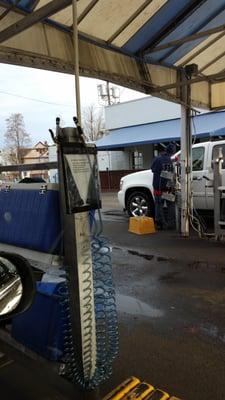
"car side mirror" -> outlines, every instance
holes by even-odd
[[[3,320],[8,319],[27,310],[31,305],[33,301],[35,293],[35,282],[33,274],[32,269],[28,261],[23,257],[19,255],[11,253],[4,252],[0,252],[0,321]]]

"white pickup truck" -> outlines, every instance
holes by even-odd
[[[218,152],[219,148],[221,148],[225,159],[225,140],[224,140],[199,143],[192,146],[192,164],[193,168],[192,185],[194,208],[201,210],[213,210],[214,206],[213,187],[212,183],[213,177],[212,160]],[[146,170],[127,175],[121,178],[120,185],[120,190],[118,193],[118,199],[122,208],[127,211],[130,216],[150,215],[154,215],[154,200],[152,183],[153,179],[153,175],[151,170]],[[222,185],[225,185],[225,162],[224,160],[222,172]]]

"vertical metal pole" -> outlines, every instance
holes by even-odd
[[[213,159],[213,166],[214,178],[213,182],[214,192],[214,230],[216,238],[220,235],[220,228],[219,224],[220,218],[220,202],[221,192],[219,191],[219,187],[222,186],[222,178],[221,171],[223,159],[222,149],[221,146],[218,150],[218,154],[217,154],[215,159]]]
[[[108,101],[108,105],[111,105],[111,101],[110,92],[109,82],[107,80],[106,84],[107,96]]]
[[[68,214],[66,206],[66,198],[64,176],[63,171],[64,155],[61,148],[59,155],[59,178],[60,184],[61,202],[63,213],[64,239],[64,262],[68,270],[69,301],[70,305],[71,329],[72,337],[68,339],[71,341],[71,353],[74,347],[75,355],[71,354],[72,379],[76,379],[75,358],[81,381],[86,382],[90,381],[94,375],[96,367],[96,342],[93,283],[92,264],[92,259],[89,227],[88,212],[83,212],[76,214]],[[80,89],[79,82],[79,57],[78,40],[77,17],[77,0],[73,0],[73,23],[74,57],[75,88],[77,117],[80,125],[81,123]],[[68,142],[74,143],[75,148],[77,140],[75,132],[71,132],[67,137],[64,129],[60,132],[62,144]]]
[[[191,131],[190,104],[190,85],[183,85],[181,91],[182,89],[181,98],[184,105],[181,105],[181,165],[181,232],[182,236],[187,237],[189,236],[189,213],[192,207],[191,183],[192,179],[192,135]],[[187,82],[187,78],[184,72],[182,75],[182,80]]]
[[[77,0],[73,0],[73,33],[74,53],[74,65],[75,85],[76,106],[77,116],[80,125],[82,125],[81,122],[81,112],[80,95],[80,91],[79,70],[79,55],[78,40],[78,36],[77,15]]]

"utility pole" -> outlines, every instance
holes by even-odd
[[[119,87],[113,86],[111,85],[110,87],[110,82],[108,81],[107,80],[105,84],[100,84],[97,86],[99,103],[102,105],[107,106],[121,102],[120,101],[120,91]]]
[[[107,81],[106,84],[107,95],[108,101],[108,105],[111,105],[110,90],[109,81]]]

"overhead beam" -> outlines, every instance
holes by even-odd
[[[225,56],[225,51],[223,52],[216,57],[214,58],[209,62],[202,67],[199,71],[199,73],[201,73],[207,69],[209,67],[215,63],[223,57]]]
[[[71,0],[52,0],[51,2],[40,8],[36,11],[33,12],[7,28],[0,32],[0,43],[1,43],[20,33],[29,28],[33,25],[51,16],[65,8],[71,4]]]
[[[56,162],[45,162],[41,163],[25,164],[8,165],[0,166],[0,173],[3,172],[7,172],[20,171],[18,172],[25,171],[46,170],[57,169],[58,167],[58,163]]]
[[[219,15],[225,10],[225,5],[218,10],[217,9],[216,13],[205,21],[204,22],[197,30],[198,32],[206,26],[214,19]],[[161,57],[158,61],[161,62],[165,62],[166,59],[183,45],[177,45],[176,47],[169,50],[168,50],[167,54]],[[194,33],[199,33],[197,32],[196,32]]]
[[[31,7],[30,8],[32,11],[35,10],[38,5],[40,1],[41,0],[34,0],[34,2],[33,2]]]
[[[168,90],[177,88],[181,87],[185,85],[189,85],[201,82],[208,82],[217,83],[221,81],[225,81],[225,70],[224,70],[219,73],[206,76],[199,76],[195,78],[191,79],[189,79],[186,83],[180,82],[178,82],[171,84],[155,87],[154,86],[151,90],[152,94],[155,93],[159,93],[164,91],[168,91]]]
[[[192,60],[204,51],[208,49],[209,47],[215,43],[225,35],[225,32],[222,32],[222,33],[203,46],[202,47],[187,58],[180,64],[179,65],[179,67],[182,67],[188,64]],[[177,62],[179,63],[179,61]]]
[[[156,47],[151,50],[151,53],[156,52],[175,46],[181,45],[187,42],[188,42],[204,37],[209,36],[213,34],[218,33],[225,30],[225,24],[224,24],[214,28],[193,34],[180,39],[174,40],[165,44],[161,45]],[[146,49],[145,54],[147,51]]]
[[[181,10],[175,18],[166,25],[157,35],[141,48],[138,50],[137,55],[145,53],[146,51],[149,52],[169,34],[172,32],[186,19],[198,8],[207,0],[194,0],[189,4]]]
[[[91,2],[85,9],[78,18],[77,21],[78,24],[81,23],[81,22],[88,14],[94,7],[98,2],[100,0],[92,0]]]
[[[12,4],[7,8],[6,8],[0,16],[0,21],[7,16],[7,14],[17,6],[21,0],[16,0],[15,3],[16,4]]]
[[[137,60],[137,64],[140,72],[140,76],[142,76],[146,82],[148,82],[152,84],[152,81],[151,76],[149,70],[146,65],[142,60],[139,60],[138,62]]]
[[[132,54],[123,50],[120,48],[109,44],[105,41],[82,32],[79,32],[79,39],[83,40],[91,44],[93,44],[100,47],[106,48],[110,48],[110,50],[132,57]],[[6,7],[6,8],[14,11],[20,15],[26,16],[27,19],[29,17],[38,11],[42,9],[41,8],[31,14],[29,14],[23,10],[19,8],[18,8],[14,5],[9,5],[5,4],[2,0],[0,0],[0,7]],[[66,7],[72,3],[72,0],[60,0],[62,3],[62,1],[67,5],[59,7],[62,9]],[[52,25],[52,21],[47,19],[50,15],[49,15],[41,19],[43,19],[47,20],[43,22],[51,27]],[[11,29],[12,26],[17,25],[24,20],[25,20],[25,16],[24,19],[20,21],[6,29],[6,30]],[[61,30],[59,26],[55,26],[54,25],[55,29]],[[5,31],[0,31],[0,44],[1,42],[1,34]],[[18,31],[10,37],[17,35],[20,32]],[[68,30],[68,32],[72,30],[72,25]],[[178,69],[175,67],[171,66],[171,69]],[[50,13],[52,15],[56,12],[54,11]],[[96,2],[100,0],[92,0]],[[22,29],[26,31],[27,28]],[[58,0],[53,1],[58,2]],[[41,22],[41,20],[40,21],[37,22]],[[93,9],[93,4],[92,7]]]
[[[220,72],[216,74],[223,76],[225,76],[225,68],[221,69],[223,70],[220,70]],[[214,80],[212,80],[211,82],[212,84],[215,83],[213,84],[220,83]],[[221,81],[224,81],[225,79],[221,79]]]
[[[153,95],[155,94],[162,99],[176,103],[182,104],[181,100],[176,96],[168,92],[161,87],[155,85],[147,79],[151,78],[140,79],[127,75],[123,75],[93,68],[86,65],[80,65],[80,75],[86,77],[90,77],[112,82],[112,83],[147,94]],[[15,50],[4,46],[0,46],[0,62],[2,63],[11,64],[29,67],[70,74],[74,74],[74,66],[72,62],[66,61],[66,62],[60,59],[33,53],[21,50]],[[192,107],[200,107],[203,105],[197,101],[192,101]],[[175,81],[168,89],[173,89],[177,87]]]
[[[129,25],[131,23],[142,13],[145,9],[153,0],[146,0],[130,17],[113,35],[107,40],[108,43],[112,43]]]

